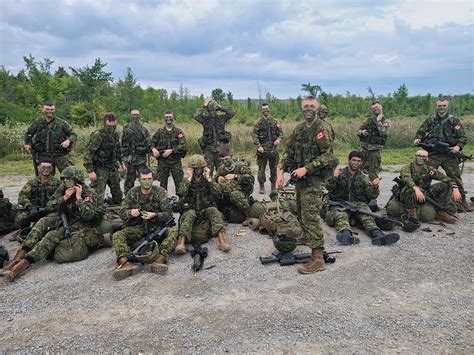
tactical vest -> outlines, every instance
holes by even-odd
[[[231,134],[232,133],[225,131],[225,121],[217,116],[216,118],[206,117],[202,123],[203,127],[203,139],[202,141],[205,146],[211,145],[209,146],[215,145],[219,142],[228,143],[231,138]]]
[[[213,207],[214,205],[213,197],[212,197],[209,184],[206,180],[201,181],[201,183],[195,183],[193,179],[190,185],[189,190],[187,195],[183,200],[184,205],[188,205],[188,208],[184,209],[193,208],[199,215],[199,212],[209,207]],[[201,178],[204,179],[204,177]]]
[[[147,135],[145,129],[142,125],[138,125],[130,123],[123,128],[128,130],[133,138],[128,138],[131,139],[131,154],[141,156],[148,154],[149,148],[147,142]]]
[[[49,123],[43,118],[39,118],[35,123],[38,127],[37,131],[32,138],[32,147],[35,152],[39,154],[49,153],[55,155],[66,155],[70,151],[72,143],[67,149],[61,147],[61,143],[67,139],[68,139],[68,135],[64,131],[63,127],[59,118],[55,118]]]
[[[106,128],[99,129],[101,142],[100,147],[96,151],[93,158],[93,163],[94,167],[111,168],[113,167],[117,159],[116,153],[117,145],[119,141],[118,133],[114,132],[112,133],[108,132]]]
[[[243,159],[232,159],[223,162],[219,167],[217,172],[219,176],[224,176],[228,174],[237,174],[235,175],[251,174],[250,165],[251,167],[250,161]],[[239,188],[247,195],[251,195],[253,191],[253,184],[239,184]]]
[[[276,125],[276,121],[271,118],[265,119],[261,117],[258,127],[258,137],[259,141],[262,146],[267,146],[271,144],[272,147],[274,142],[279,136],[279,131]]]
[[[385,132],[380,132],[380,131],[377,126],[377,121],[375,117],[373,117],[368,120],[367,125],[368,136],[367,139],[367,143],[376,145],[380,145],[384,146],[386,142],[387,138],[387,133]]]
[[[410,168],[411,176],[416,185],[426,191],[429,191],[430,186],[433,179],[432,180],[432,175],[430,175],[430,173],[434,168],[429,167],[425,165],[420,172],[416,172],[414,163],[410,163]]]
[[[337,189],[329,192],[329,196],[330,200],[337,201],[362,202],[368,203],[371,200],[365,195],[366,183],[364,176],[360,171],[356,176],[351,176],[349,173],[348,167],[345,167],[341,175],[345,182],[342,182],[338,179]]]
[[[313,159],[317,158],[321,155],[321,151],[314,137],[319,131],[321,127],[315,122],[309,130],[300,130],[300,134],[296,137],[296,141],[293,145],[294,153],[294,158],[296,163],[298,167],[302,167],[310,163]]]
[[[182,133],[177,129],[174,126],[171,131],[167,131],[166,128],[161,128],[157,131],[157,135],[155,136],[155,140],[153,143],[156,149],[161,152],[167,149],[175,149],[179,144],[179,140],[178,135]],[[177,154],[173,152],[168,158],[163,158],[160,152],[160,156],[158,159],[169,163],[173,163],[178,161],[186,156],[186,152],[183,154]]]
[[[47,203],[56,190],[58,185],[51,185],[51,179],[46,184],[42,184],[38,177],[36,178],[32,189],[29,198],[33,205],[39,207],[43,208],[47,206]]]
[[[432,144],[441,141],[446,142],[453,146],[457,144],[457,140],[452,136],[453,130],[453,125],[454,115],[448,115],[447,117],[441,120],[436,116],[433,121],[433,124],[423,140],[425,143]]]

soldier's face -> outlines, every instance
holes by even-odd
[[[52,173],[53,169],[52,164],[43,162],[38,166],[38,170],[39,174],[46,176],[48,176]]]
[[[164,120],[167,125],[171,125],[173,122],[173,118],[174,120],[173,114],[165,114],[164,116]]]
[[[354,157],[350,160],[349,161],[349,168],[353,171],[358,171],[360,168],[362,164],[362,159],[358,157]]]
[[[303,114],[306,120],[311,120],[315,117],[320,105],[319,106],[319,101],[311,99],[307,99],[309,100],[303,100],[301,105]]]
[[[267,117],[268,116],[270,111],[269,106],[262,106],[261,110],[263,115],[263,116]]]
[[[322,119],[324,119],[326,116],[326,112],[322,111],[318,111],[318,117]]]
[[[428,153],[426,153],[420,152],[415,155],[415,164],[420,165],[420,166],[425,165],[428,160]]]
[[[106,126],[110,128],[111,129],[115,129],[117,125],[117,120],[115,119],[107,119],[106,122]]]
[[[153,182],[153,174],[151,173],[147,174],[142,174],[141,173],[139,182],[141,187],[142,188],[146,190],[151,189]]]
[[[449,104],[449,102],[445,100],[443,101],[437,101],[437,111],[440,116],[444,116],[447,112]]]
[[[382,111],[382,107],[381,105],[377,103],[377,104],[372,105],[371,107],[373,112],[377,115],[381,113]]]
[[[45,105],[44,105],[42,110],[45,117],[49,119],[53,118],[54,117],[55,107],[54,105],[49,106]]]

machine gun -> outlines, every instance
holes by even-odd
[[[377,218],[384,221],[388,221],[402,227],[403,223],[399,221],[388,216],[361,209],[357,207],[357,205],[347,201],[336,201],[328,200],[328,205],[331,207],[338,207],[348,212],[357,213],[364,215],[370,216],[374,218]]]
[[[207,247],[203,247],[199,244],[193,244],[193,249],[190,253],[190,254],[193,259],[193,263],[192,267],[193,275],[194,275],[203,268],[205,258],[208,256],[208,251]]]
[[[67,206],[63,205],[59,208],[59,213],[62,225],[64,229],[64,234],[65,236],[68,240],[70,249],[72,250],[72,233],[71,228],[68,221],[66,211],[66,207]]]
[[[472,160],[472,155],[469,156],[461,152],[453,153],[451,151],[452,146],[449,143],[441,141],[439,141],[432,144],[426,143],[419,143],[418,146],[425,150],[429,152],[443,154],[447,155],[450,157],[457,158],[460,163],[464,163],[467,160]]]

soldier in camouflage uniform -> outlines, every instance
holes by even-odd
[[[265,171],[267,163],[268,162],[270,170],[270,174],[271,190],[275,189],[275,183],[277,175],[277,169],[279,158],[278,148],[283,138],[283,134],[281,126],[276,119],[270,116],[270,110],[267,103],[263,103],[261,106],[262,116],[257,121],[253,129],[252,134],[253,143],[257,148],[256,158],[257,158],[258,171],[259,193],[264,195],[265,191],[264,184],[266,180]]]
[[[362,156],[361,152],[354,151],[349,154],[348,166],[342,170],[338,169],[334,170],[332,178],[328,180],[326,187],[328,191],[328,196],[331,201],[341,202],[345,201],[353,203],[360,209],[370,211],[368,204],[369,201],[378,197],[379,193],[379,185],[373,185],[365,175],[360,172],[360,168],[362,164]],[[336,206],[331,206],[325,217],[327,224],[336,228],[337,233],[336,238],[341,245],[351,245],[359,243],[359,239],[353,236],[349,221],[351,216],[361,222],[362,226],[368,233],[372,239],[372,244],[380,246],[396,243],[399,239],[399,235],[395,233],[391,233],[386,235],[379,229],[373,217],[356,213],[351,213]]]
[[[18,228],[23,229],[29,227],[31,222],[35,222],[38,220],[37,215],[41,212],[38,210],[47,208],[47,204],[60,184],[59,178],[51,175],[55,168],[53,163],[50,161],[44,160],[38,162],[37,168],[39,176],[36,177],[28,181],[23,187],[19,194],[18,198],[19,210],[15,218]]]
[[[131,251],[131,247],[138,246],[152,229],[157,228],[172,217],[172,212],[170,208],[167,193],[163,188],[153,185],[153,172],[149,169],[140,170],[139,181],[140,185],[133,188],[128,192],[123,202],[119,215],[125,223],[125,227],[113,234],[113,245],[117,258],[117,265],[113,275],[117,279],[121,279],[133,275],[138,269],[137,265],[128,260],[128,256]],[[169,256],[176,244],[176,230],[173,228],[169,228],[166,233],[163,240],[158,240],[153,257],[145,262],[150,262],[150,271],[154,273],[163,274],[167,271],[168,267],[166,264]]]
[[[175,186],[175,190],[177,190],[183,179],[184,175],[181,160],[187,153],[185,136],[182,130],[173,125],[173,112],[169,110],[164,112],[165,127],[159,129],[153,136],[151,140],[152,148],[152,155],[158,160],[157,173],[157,179],[159,182],[161,187],[167,190],[169,174],[171,174],[173,178]]]
[[[206,162],[203,156],[199,155],[194,155],[190,157],[186,177],[182,182],[178,190],[179,202],[181,213],[179,224],[178,240],[178,244],[175,250],[176,254],[185,254],[185,241],[191,242],[191,234],[195,223],[206,219],[210,222],[212,236],[218,238],[218,248],[226,253],[230,250],[230,246],[224,233],[225,229],[223,215],[216,207],[214,196],[219,197],[220,191],[217,183],[212,181],[210,174],[210,169],[206,166]]]
[[[230,132],[225,131],[225,125],[229,120],[235,116],[235,112],[230,109],[221,107],[216,101],[207,97],[202,108],[198,108],[193,118],[200,123],[203,127],[202,137],[199,139],[199,143],[202,150],[208,166],[210,170],[210,176],[218,167],[220,162],[218,156],[219,148],[229,144],[231,137]],[[222,112],[224,114],[218,114],[218,111]]]
[[[62,182],[51,198],[47,205],[50,210],[56,212],[64,210],[74,238],[78,234],[86,240],[87,247],[94,248],[102,241],[101,235],[95,227],[101,223],[105,210],[102,203],[96,199],[92,189],[84,183],[85,178],[83,173],[73,166],[63,169],[61,177]],[[57,214],[44,217],[37,222],[25,240],[12,261],[1,273],[11,281],[18,277],[24,271],[30,267],[32,263],[40,262],[46,258],[65,237],[65,230],[61,223],[61,219]]]
[[[392,189],[393,194],[386,206],[387,212],[390,216],[397,218],[406,213],[410,216],[425,222],[431,221],[435,219],[450,223],[456,222],[457,218],[433,206],[425,200],[425,194],[427,194],[442,206],[453,214],[457,211],[453,201],[457,202],[461,200],[461,194],[455,180],[445,175],[427,163],[429,160],[427,151],[423,150],[416,151],[414,162],[402,168],[400,174],[400,178],[406,185],[401,188],[396,184]],[[441,182],[432,185],[432,180],[437,180]]]
[[[429,118],[423,123],[416,133],[414,144],[417,145],[421,143],[433,144],[437,142],[444,142],[450,145],[452,153],[456,153],[462,150],[467,143],[467,136],[460,120],[453,115],[448,114],[449,100],[447,97],[443,97],[437,101],[437,111],[436,115]],[[435,152],[429,152],[429,162],[432,167],[437,168],[440,166],[445,170],[447,176],[453,179],[458,187],[462,196],[461,207],[467,212],[472,212],[473,210],[466,200],[466,193],[464,189],[458,159],[447,154],[442,154]]]
[[[297,271],[304,274],[312,273],[325,270],[325,263],[323,257],[324,246],[323,231],[320,225],[320,215],[323,204],[324,182],[330,168],[330,161],[335,158],[332,153],[332,142],[329,125],[316,117],[320,105],[319,100],[312,96],[308,96],[302,100],[301,106],[305,121],[297,125],[292,134],[287,138],[285,156],[276,181],[277,188],[283,188],[285,171],[289,172],[295,181],[296,196],[298,211],[298,216],[304,232],[305,244],[312,249],[312,256],[310,261],[300,266]]]
[[[2,190],[0,188],[0,236],[8,233],[18,228],[15,223],[16,210],[8,198],[5,198]]]
[[[328,124],[330,128],[330,132],[332,141],[334,141],[335,137],[335,133],[333,128],[331,124],[326,119],[328,113],[328,109],[326,105],[321,105],[318,111],[318,117],[319,119],[324,121]],[[330,168],[332,168],[328,170],[328,174],[326,178],[326,180],[330,179],[332,177],[332,173],[337,166],[338,166],[339,162],[338,158],[334,155],[334,159],[331,161]]]
[[[388,130],[390,126],[389,120],[384,117],[382,110],[382,106],[379,101],[374,101],[371,106],[374,116],[368,118],[359,128],[358,133],[361,142],[361,146],[360,150],[362,151],[364,159],[364,170],[367,169],[369,178],[371,181],[378,180],[378,174],[381,164],[381,151],[386,143]]]
[[[135,109],[131,111],[131,122],[125,125],[122,134],[122,156],[127,168],[127,173],[124,185],[124,193],[126,194],[133,186],[140,170],[147,168],[147,157],[151,150],[150,133],[140,122],[140,111]]]
[[[23,146],[27,153],[32,154],[35,165],[37,161],[46,160],[52,161],[56,167],[60,172],[65,168],[74,164],[69,154],[72,144],[76,141],[77,137],[68,123],[54,115],[55,108],[53,103],[47,101],[43,106],[43,111],[44,117],[39,118],[32,123],[26,132]]]
[[[122,159],[120,136],[118,132],[116,132],[117,118],[114,113],[106,113],[104,117],[104,127],[91,133],[84,157],[84,166],[88,173],[92,188],[94,189],[98,199],[103,201],[107,184],[111,191],[113,205],[119,205],[122,201],[122,192],[120,186],[120,177],[118,168],[122,171],[126,171],[126,167]]]

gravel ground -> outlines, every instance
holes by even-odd
[[[162,276],[143,272],[121,281],[115,281],[112,275],[115,259],[112,248],[99,250],[86,260],[70,264],[38,263],[12,284],[0,278],[0,352],[159,352],[273,352],[288,353],[301,352],[328,353],[380,352],[397,353],[473,353],[472,310],[472,236],[474,213],[460,214],[461,220],[457,225],[429,225],[433,232],[418,231],[411,234],[400,231],[401,239],[397,244],[387,247],[374,247],[364,232],[358,231],[361,242],[358,246],[340,246],[336,244],[334,230],[325,226],[326,250],[342,250],[335,264],[327,265],[326,271],[311,275],[298,275],[295,266],[261,265],[258,257],[272,253],[271,239],[245,228],[245,236],[237,236],[240,225],[229,225],[228,232],[233,248],[228,255],[218,251],[216,240],[211,240],[205,266],[216,266],[192,276],[190,254],[170,258],[168,275]],[[27,180],[25,176],[0,177],[5,194],[14,201],[20,186]],[[394,173],[383,173],[382,192],[379,204],[383,206],[389,197]],[[13,254],[19,245],[4,237],[0,242]],[[474,191],[474,173],[464,174],[467,190]],[[308,248],[298,247],[297,251],[306,252]]]

